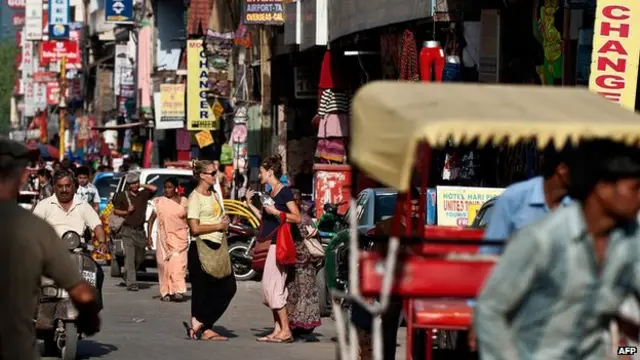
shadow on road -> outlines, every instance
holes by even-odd
[[[213,326],[211,330],[223,336],[229,338],[227,339],[237,338],[238,336],[235,332],[226,328],[222,326]]]
[[[106,344],[98,342],[91,340],[82,340],[79,342],[78,355],[79,353],[78,359],[84,359],[99,358],[104,356],[110,353],[118,350],[118,347],[110,344]]]

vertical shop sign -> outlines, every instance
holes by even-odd
[[[41,41],[43,34],[42,24],[43,16],[43,4],[42,0],[26,0],[26,16],[25,21],[26,39],[28,40]]]
[[[25,36],[23,36],[22,57],[22,81],[24,88],[24,104],[25,102],[24,113],[25,116],[34,116],[36,108],[35,90],[34,83],[31,78],[34,71],[35,61],[33,47],[34,42],[27,41]]]
[[[133,12],[133,0],[105,0],[105,22],[113,24],[132,24],[134,21]]]
[[[199,130],[214,130],[218,128],[218,119],[216,119],[207,98],[208,87],[208,65],[207,58],[204,47],[204,42],[201,38],[200,40],[187,40],[187,128],[192,131]]]
[[[160,87],[160,114],[159,121],[156,122],[156,129],[176,129],[184,127],[185,113],[185,84],[162,84]]]
[[[135,86],[134,70],[128,54],[128,45],[126,44],[116,44],[115,50],[114,71],[113,82],[114,80],[114,91],[115,95],[122,95],[122,87]]]
[[[68,39],[69,37],[70,9],[70,5],[69,0],[50,0],[48,9],[49,23],[48,36],[52,39]]]
[[[640,24],[637,20],[640,15],[640,3],[636,0],[599,0],[597,5],[596,18],[594,29],[593,47],[589,89],[610,100],[619,103],[624,107],[631,110],[635,109],[639,59],[640,55]]]

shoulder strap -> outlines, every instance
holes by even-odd
[[[128,190],[125,190],[125,196],[129,207],[130,205],[131,207],[131,203],[130,198],[128,192]]]

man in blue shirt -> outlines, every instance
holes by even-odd
[[[542,176],[535,177],[525,181],[513,184],[505,189],[496,202],[484,234],[484,240],[507,240],[513,232],[540,220],[545,215],[559,207],[568,205],[571,201],[567,194],[567,188],[569,181],[569,173],[566,163],[567,149],[557,152],[551,147],[545,149]],[[480,254],[499,254],[503,251],[501,246],[487,246],[480,247]]]
[[[506,240],[516,231],[542,219],[545,215],[561,206],[569,205],[572,201],[568,195],[569,173],[566,162],[569,152],[568,147],[559,152],[550,146],[545,149],[542,170],[542,175],[521,182],[515,183],[506,188],[496,201],[486,229],[484,235],[484,240]],[[503,250],[502,246],[494,245],[487,245],[480,248],[479,253],[499,255]],[[468,345],[473,352],[476,348],[476,335],[474,327],[469,330]],[[475,301],[468,301],[471,306],[475,306]]]

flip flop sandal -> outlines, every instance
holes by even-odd
[[[196,331],[190,326],[189,326],[187,322],[182,323],[185,328],[187,332],[187,337],[192,340],[201,340],[203,331],[202,327]]]
[[[256,338],[256,341],[259,342],[268,342],[273,339],[272,338],[267,336],[263,336],[265,337],[260,337]]]
[[[293,336],[290,337],[286,339],[279,339],[273,338],[266,341],[266,342],[270,343],[281,344],[289,344],[294,342],[295,341]]]
[[[221,335],[213,335],[215,336],[207,337],[201,337],[201,340],[204,341],[228,341],[228,338]]]
[[[160,297],[160,300],[163,302],[167,302],[171,301],[171,298],[167,295],[168,296],[164,296]]]

